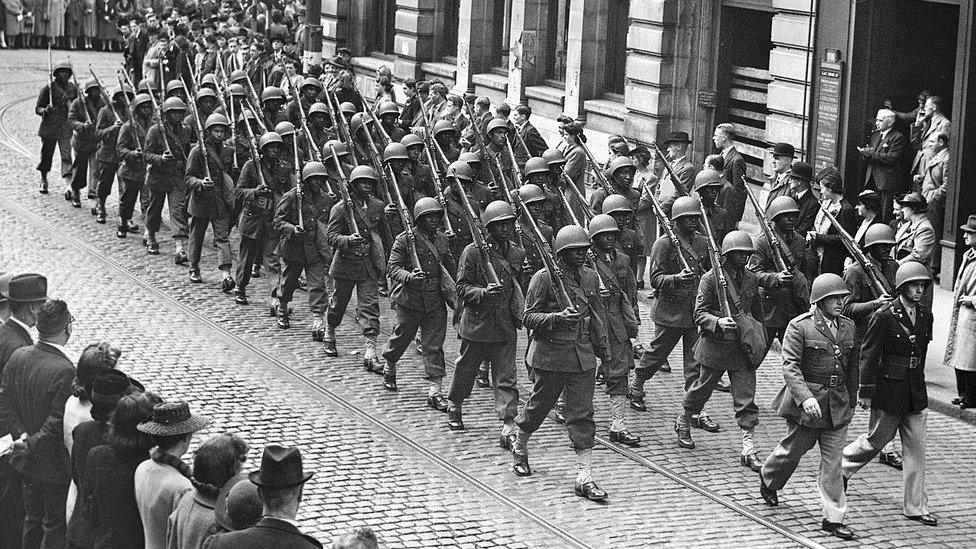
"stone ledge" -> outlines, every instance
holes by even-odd
[[[456,65],[444,62],[425,62],[420,64],[421,73],[435,75],[444,78],[455,80],[457,70]]]
[[[496,90],[505,91],[508,87],[508,77],[500,75],[493,72],[488,73],[476,74],[472,76],[472,81],[474,85],[490,88]]]

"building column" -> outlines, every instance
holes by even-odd
[[[396,35],[394,39],[394,50],[397,56],[393,71],[395,76],[401,79],[412,78],[418,78],[421,74],[420,63],[432,61],[436,52],[435,41],[435,32],[437,28],[435,14],[437,6],[437,0],[397,0],[396,23]]]
[[[348,25],[349,0],[323,0],[321,11],[322,39],[322,54],[323,60],[327,61],[334,56],[336,49],[346,45]]]
[[[812,96],[811,82],[814,76],[814,56],[815,39],[811,31],[815,22],[815,17],[810,11],[811,3],[807,0],[777,0],[773,5],[782,11],[772,18],[772,37],[773,47],[770,52],[769,71],[773,81],[768,85],[767,106],[772,113],[766,116],[766,140],[771,143],[786,142],[795,146],[800,160],[809,161],[811,145],[805,141],[810,129],[809,115]]]
[[[606,36],[614,30],[608,28],[609,0],[589,0],[581,2],[570,2],[570,15],[567,33],[567,56],[566,65],[564,113],[575,118],[585,117],[583,106],[584,101],[598,96],[604,89],[605,72],[603,65],[606,55]]]
[[[676,2],[663,0],[648,0],[644,1],[632,1],[630,5],[630,23],[627,42],[628,47],[624,101],[628,114],[624,121],[623,135],[637,136],[646,141],[655,139],[665,130],[658,131],[659,126],[666,129],[670,115],[674,58],[670,49],[674,43],[674,27],[666,22],[675,20]]]
[[[513,0],[511,11],[509,54],[509,82],[506,102],[513,106],[524,102],[524,87],[537,84],[545,78],[545,57],[544,52],[547,28],[547,14],[548,2],[540,0]]]
[[[489,68],[487,61],[490,56],[490,43],[493,24],[492,0],[461,0],[459,7],[458,41],[456,75],[455,93],[473,90],[472,75],[486,72]]]

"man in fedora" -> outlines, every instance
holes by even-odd
[[[670,206],[677,196],[690,195],[697,170],[688,157],[688,148],[692,141],[687,132],[675,131],[669,133],[664,143],[667,149],[667,158],[674,173],[678,179],[676,183],[666,169],[659,185],[658,192],[660,202],[667,205],[667,210],[670,211]],[[683,192],[676,189],[679,184]]]
[[[790,180],[790,194],[796,203],[799,210],[794,228],[799,235],[805,235],[813,229],[819,208],[819,199],[811,188],[813,176],[813,168],[810,164],[803,162],[797,162],[792,165],[793,176]]]
[[[763,191],[760,196],[765,198],[764,205],[767,209],[773,200],[780,196],[787,196],[790,191],[790,177],[792,173],[791,169],[795,155],[795,150],[794,146],[788,143],[779,142],[774,144],[770,151],[772,155],[774,172],[763,186]]]
[[[249,474],[250,481],[258,487],[258,494],[263,505],[264,516],[257,524],[247,529],[215,535],[208,539],[204,546],[208,549],[263,549],[271,547],[287,547],[295,549],[313,549],[323,547],[317,540],[300,532],[296,519],[302,498],[304,484],[314,475],[303,471],[302,457],[299,449],[270,444],[264,451],[260,470]]]
[[[64,348],[71,336],[73,319],[64,300],[50,300],[41,305],[35,314],[39,340],[36,344],[18,349],[11,355],[0,381],[0,433],[9,434],[16,440],[9,464],[21,475],[25,516],[23,524],[23,547],[64,547],[66,542],[66,523],[65,506],[70,479],[70,462],[63,438],[63,417],[65,404],[71,393],[75,369]]]

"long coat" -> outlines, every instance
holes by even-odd
[[[469,244],[461,254],[458,268],[457,285],[458,302],[462,304],[458,331],[460,338],[480,342],[508,342],[517,339],[517,330],[522,324],[524,297],[518,284],[522,263],[525,257],[525,250],[510,242],[506,253],[489,236],[487,243],[489,249],[488,256],[503,288],[503,295],[497,298],[490,298],[485,295],[485,289],[488,285],[484,258],[477,244]]]
[[[944,364],[959,370],[976,371],[976,308],[972,304],[960,305],[958,300],[964,296],[976,296],[976,250],[971,248],[964,253],[954,288],[953,303],[953,309],[948,335]]]
[[[924,371],[927,347],[932,338],[933,317],[931,311],[919,304],[916,309],[916,322],[912,324],[899,298],[887,311],[875,313],[871,319],[861,348],[860,365],[860,397],[872,399],[872,407],[894,414],[918,413],[925,409],[928,403]]]
[[[2,375],[4,368],[13,352],[22,347],[32,345],[33,343],[30,333],[14,320],[11,317],[0,326],[0,375]]]
[[[51,85],[46,85],[40,89],[34,112],[42,117],[41,123],[37,135],[44,139],[63,139],[71,136],[71,128],[68,122],[69,106],[79,95],[79,89],[69,82],[63,85],[56,80],[53,84],[53,95],[51,91]],[[54,107],[49,111],[43,112],[49,106]]]
[[[334,277],[352,280],[379,280],[385,271],[386,261],[385,251],[391,243],[389,224],[383,203],[375,198],[369,196],[364,204],[351,198],[357,225],[365,244],[359,250],[350,244],[353,232],[344,203],[340,202],[334,205],[329,216],[326,237],[335,251],[329,273]]]
[[[89,451],[85,474],[86,484],[82,492],[82,498],[86,503],[80,511],[90,525],[93,533],[95,549],[126,549],[144,546],[144,533],[134,488],[134,474],[138,465],[149,458],[149,450],[102,444]]]
[[[326,236],[329,216],[334,204],[325,192],[303,193],[301,202],[304,233],[296,235],[295,228],[298,224],[298,190],[294,188],[286,192],[274,211],[273,230],[280,233],[279,255],[286,261],[304,265],[327,261],[332,255],[332,248]]]
[[[751,363],[736,334],[725,334],[718,324],[718,320],[725,316],[718,297],[719,284],[714,267],[701,278],[695,304],[694,315],[701,337],[695,347],[695,359],[705,367],[717,370],[742,371],[755,368]],[[734,290],[738,297],[738,301],[729,295],[729,304],[733,315],[740,313],[748,314],[757,319],[762,318],[762,307],[758,299],[758,289],[761,285],[769,289],[778,288],[778,278],[764,274],[759,276],[747,269],[743,269],[740,283],[736,284],[731,274],[722,266],[730,290],[728,295]]]
[[[687,282],[680,281],[677,276],[682,269],[678,256],[678,250],[668,237],[662,237],[655,241],[651,251],[651,259],[650,284],[658,293],[651,315],[654,322],[659,325],[680,328],[695,327],[694,312],[696,293],[702,275],[711,268],[708,252],[708,244],[705,237],[696,232],[688,242],[682,242],[682,253],[697,277]]]
[[[264,549],[274,547],[297,549],[314,549],[323,547],[320,543],[310,536],[302,534],[295,526],[287,522],[270,517],[264,517],[254,526],[243,530],[218,534],[206,539],[202,547],[206,549]]]

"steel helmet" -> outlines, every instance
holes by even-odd
[[[247,121],[253,121],[257,120],[257,116],[251,109],[247,108],[243,108],[239,114],[238,112],[239,119],[236,123],[243,123]]]
[[[545,194],[541,187],[534,184],[523,184],[518,190],[518,194],[523,203],[528,204],[547,200]]]
[[[698,198],[689,196],[681,196],[676,198],[672,205],[671,216],[671,220],[673,221],[681,217],[692,216],[696,216],[697,217],[701,215],[700,202]]]
[[[771,220],[774,220],[777,216],[789,213],[799,214],[799,209],[796,202],[792,197],[786,196],[781,196],[774,198],[767,208],[766,213],[766,217]]]
[[[307,113],[308,116],[312,116],[314,114],[323,114],[330,117],[329,107],[324,103],[320,102],[315,102],[317,103],[312,104]]]
[[[276,143],[283,146],[283,140],[280,134],[270,131],[265,133],[260,137],[259,142],[259,148],[262,150],[268,145]]]
[[[755,249],[752,239],[747,232],[740,230],[735,230],[730,232],[724,237],[721,248],[722,255],[735,251],[754,253]]]
[[[610,214],[616,212],[632,212],[633,209],[629,199],[623,195],[617,194],[611,194],[604,199],[602,206],[602,214]]]
[[[143,79],[138,85],[138,92],[158,91],[158,87],[154,81],[150,79]]]
[[[494,131],[500,129],[504,129],[507,133],[509,129],[507,119],[503,118],[494,118],[487,124],[485,132],[486,134],[490,134]]]
[[[352,171],[349,177],[349,182],[354,182],[359,179],[367,179],[374,182],[378,179],[374,170],[371,166],[357,166]]]
[[[286,102],[287,98],[284,92],[281,88],[274,86],[267,86],[261,93],[261,102],[263,103],[268,101],[277,99]]]
[[[459,180],[469,181],[469,182],[474,180],[473,170],[467,162],[456,161],[449,165],[446,173],[447,177],[453,177]]]
[[[712,170],[700,170],[696,176],[692,191],[696,191],[702,188],[710,186],[720,186],[721,184],[720,174],[716,171]]]
[[[173,79],[166,83],[165,92],[167,95],[172,92],[176,90],[182,90],[186,93],[186,88],[182,81],[178,79]]]
[[[113,87],[110,95],[113,101],[117,100],[119,95],[126,94],[131,94],[131,89],[127,86],[123,86],[125,87],[119,88]]]
[[[242,70],[238,69],[231,72],[229,79],[229,82],[233,83],[244,82],[247,78],[247,74]]]
[[[203,75],[200,85],[201,87],[209,85],[216,87],[216,79],[213,73],[210,73]]]
[[[338,140],[328,140],[323,146],[323,156],[327,159],[332,157],[332,150],[334,149],[337,156],[341,158],[349,155],[349,150],[346,144]]]
[[[927,283],[932,281],[931,275],[928,269],[921,263],[914,261],[909,261],[899,266],[895,276],[895,289],[898,290],[904,285],[911,282],[925,282]]]
[[[147,104],[151,105],[152,99],[146,94],[137,94],[133,99],[131,104],[134,112],[140,107]]]
[[[227,92],[231,97],[240,96],[246,96],[246,92],[243,86],[239,84],[230,84],[227,88]]]
[[[86,94],[89,90],[94,89],[100,88],[99,83],[94,80],[90,80],[85,83],[84,88]]]
[[[495,200],[487,205],[482,215],[482,220],[487,227],[492,223],[509,220],[514,220],[516,216],[512,205],[502,200]]]
[[[606,232],[619,232],[619,228],[615,220],[611,216],[604,214],[598,214],[591,219],[588,226],[588,235],[591,240],[598,234]]]
[[[188,107],[185,102],[181,99],[177,97],[170,97],[165,100],[162,105],[161,109],[164,113],[175,110],[178,111],[186,111]]]
[[[282,121],[277,124],[274,129],[274,132],[278,134],[282,137],[289,135],[294,135],[296,131],[295,126],[289,121]]]
[[[438,120],[434,125],[432,129],[432,135],[436,136],[442,133],[449,132],[456,132],[456,130],[450,122],[446,120]]]
[[[340,113],[347,114],[359,112],[355,105],[350,102],[344,102],[340,104]]]
[[[618,156],[611,161],[607,171],[608,174],[612,176],[620,169],[631,168],[636,170],[636,165],[629,156]]]
[[[376,113],[379,117],[390,114],[399,115],[399,112],[397,104],[391,101],[383,101],[379,106]]]
[[[558,164],[565,164],[566,160],[564,154],[559,149],[555,148],[550,148],[543,152],[542,158],[548,163],[546,164],[550,166]]]
[[[423,140],[415,134],[411,133],[408,133],[401,138],[400,142],[404,147],[408,148],[414,146],[423,146],[424,144]]]
[[[437,199],[429,197],[421,197],[415,204],[413,211],[414,219],[419,220],[421,216],[431,213],[443,213],[443,209]]]
[[[215,113],[208,116],[205,125],[205,129],[209,129],[214,126],[220,125],[226,127],[224,128],[231,126],[226,116],[218,113]]]
[[[478,152],[469,152],[461,153],[459,157],[459,161],[470,165],[471,163],[480,164],[483,162],[481,154],[479,150]]]
[[[302,81],[300,88],[303,89],[307,87],[312,87],[318,90],[323,89],[323,83],[316,78],[312,77],[305,77]]]
[[[199,102],[203,98],[207,97],[211,97],[217,100],[217,95],[215,91],[209,88],[205,88],[201,87],[196,93],[195,98],[195,102]]]
[[[868,248],[873,245],[881,244],[896,245],[895,234],[895,229],[884,223],[876,223],[869,226],[864,235],[864,247]]]
[[[548,165],[544,159],[540,157],[531,157],[526,162],[524,168],[524,175],[529,176],[536,173],[542,173],[547,174],[549,173],[549,169]]]
[[[364,125],[374,122],[372,118],[368,118],[361,112],[357,112],[351,117],[350,124],[350,129],[352,134],[355,136]]]
[[[52,72],[55,74],[59,71],[64,70],[70,72],[68,73],[73,73],[73,69],[71,64],[68,60],[63,60],[56,63]]]
[[[384,162],[388,162],[392,160],[410,160],[405,146],[399,143],[390,143],[385,148],[383,152],[383,158]]]
[[[590,241],[585,229],[577,225],[568,225],[560,228],[554,240],[553,251],[557,254],[567,249],[582,248],[588,248],[590,245]]]
[[[827,297],[841,295],[847,295],[850,293],[842,277],[834,273],[828,273],[821,274],[815,278],[811,285],[809,301],[814,304]]]
[[[302,180],[303,182],[309,179],[309,178],[319,176],[324,177],[328,176],[325,165],[321,162],[313,161],[306,163],[302,170]]]

